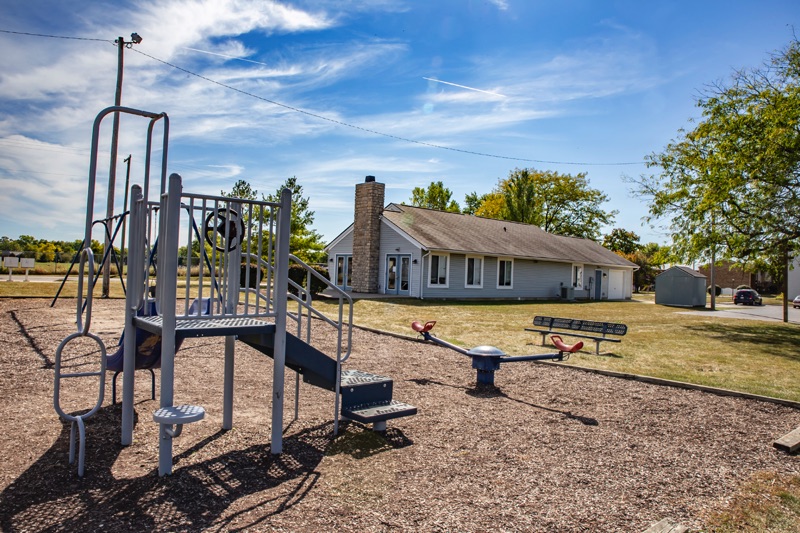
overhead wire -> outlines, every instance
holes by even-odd
[[[584,166],[628,166],[646,164],[642,161],[630,162],[612,162],[608,163],[546,160],[502,155],[463,149],[432,143],[391,134],[356,125],[266,98],[221,82],[141,51],[135,47],[130,49],[135,52],[186,74],[249,97],[298,113],[321,120],[374,135],[436,149],[444,150],[476,156],[515,161],[545,164]],[[115,41],[107,39],[63,36],[6,30],[0,28],[0,33],[14,34],[39,37],[76,40],[108,42],[118,47]]]

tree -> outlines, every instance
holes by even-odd
[[[483,200],[479,207],[475,210],[475,215],[486,218],[499,219],[504,219],[505,207],[505,199],[502,193],[494,191],[482,196]]]
[[[475,215],[477,211],[485,201],[488,195],[484,194],[479,196],[476,191],[465,195],[465,206],[462,210],[463,214]]]
[[[308,264],[325,261],[324,243],[320,234],[311,228],[314,220],[314,212],[309,209],[309,198],[303,196],[303,188],[297,181],[297,177],[291,177],[271,195],[262,197],[265,201],[278,202],[283,188],[288,188],[292,194],[291,223],[290,252]]]
[[[602,245],[612,251],[627,254],[632,254],[637,251],[640,247],[639,241],[640,237],[632,231],[625,230],[621,228],[614,228],[608,235],[604,236]]]
[[[427,189],[420,187],[415,187],[412,191],[411,205],[435,210],[460,213],[461,209],[456,201],[452,199],[452,191],[444,186],[441,180],[436,182],[431,182]]]
[[[308,263],[320,262],[325,260],[324,245],[321,235],[310,227],[314,220],[314,212],[309,209],[309,198],[302,196],[303,188],[297,181],[297,177],[290,177],[271,195],[262,195],[262,200],[276,203],[280,201],[280,197],[284,188],[288,188],[292,194],[292,201],[290,231],[290,253]],[[254,201],[259,193],[245,180],[237,180],[229,194],[222,190],[221,195],[228,197],[236,197]],[[246,224],[254,225],[256,221],[245,220]]]
[[[585,172],[576,175],[562,174],[552,171],[541,171],[533,169],[515,169],[509,173],[508,177],[499,181],[495,189],[490,193],[481,197],[483,203],[474,211],[476,215],[537,225],[546,231],[555,234],[599,240],[601,227],[612,223],[618,211],[605,211],[600,207],[609,199],[601,191],[590,188]]]
[[[760,259],[776,267],[784,266],[800,245],[800,120],[800,42],[795,40],[782,51],[773,55],[768,63],[757,69],[736,71],[728,85],[714,84],[698,102],[703,118],[692,131],[679,130],[678,137],[661,152],[647,156],[648,167],[660,169],[658,174],[634,179],[638,194],[650,200],[649,222],[664,218],[669,219],[675,254],[684,259],[713,259],[716,254],[740,262]]]

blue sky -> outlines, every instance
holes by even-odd
[[[387,185],[387,202],[409,201],[412,189],[441,179],[461,205],[468,192],[487,193],[516,166],[570,173],[586,172],[591,186],[609,195],[605,210],[619,210],[614,226],[637,232],[643,242],[667,243],[665,232],[642,225],[648,206],[633,196],[621,177],[649,172],[641,163],[647,154],[659,151],[699,114],[694,102],[707,84],[727,79],[735,68],[756,67],[793,38],[794,27],[800,25],[800,4],[795,0],[670,2],[487,0],[479,1],[329,0],[302,1],[236,0],[89,1],[78,4],[45,0],[4,0],[0,6],[0,30],[104,40],[56,39],[0,32],[0,235],[72,240],[82,238],[92,124],[99,110],[113,104],[117,67],[116,37],[139,33],[144,42],[126,51],[122,105],[170,115],[169,171],[183,174],[185,190],[215,194],[243,178],[261,193],[271,193],[289,177],[296,175],[316,215],[314,227],[329,242],[352,222],[354,186],[370,174]],[[132,154],[131,183],[142,181],[146,120],[130,116],[122,120],[116,197],[121,211],[126,156]],[[111,119],[104,122],[99,168],[107,173]],[[97,213],[104,211],[107,178],[99,178]]]

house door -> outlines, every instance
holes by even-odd
[[[595,292],[594,299],[599,301],[602,297],[602,285],[603,275],[602,270],[598,269],[595,272]]]
[[[385,294],[405,295],[409,294],[410,267],[411,255],[388,255],[386,265],[386,286]]]
[[[337,255],[336,258],[337,263],[336,280],[336,285],[340,288],[347,291],[351,290],[352,268],[352,255]]]
[[[609,270],[608,277],[608,288],[607,293],[610,300],[624,299],[624,285],[623,287],[624,273],[622,270]]]

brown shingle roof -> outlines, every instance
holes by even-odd
[[[429,250],[554,261],[596,264],[606,266],[636,267],[636,265],[591,240],[550,234],[536,226],[514,222],[504,221],[390,203],[383,211],[383,217],[406,233]]]

